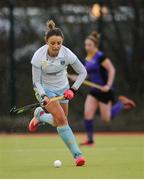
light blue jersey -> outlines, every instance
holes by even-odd
[[[69,84],[67,76],[67,69],[68,65],[71,65],[74,70],[78,73],[78,77],[76,81],[73,85],[74,89],[78,89],[86,77],[87,73],[85,68],[74,53],[70,50],[64,46],[62,46],[57,57],[52,57],[48,56],[48,45],[44,45],[36,51],[31,61],[32,65],[32,75],[34,87],[37,92],[40,96],[44,94],[46,94],[49,98],[51,94],[47,92],[54,92],[59,95],[60,90],[61,92],[64,91],[69,88]]]

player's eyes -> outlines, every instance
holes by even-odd
[[[56,45],[54,44],[61,45],[61,41],[57,42],[51,42],[51,45]]]
[[[58,45],[62,44],[61,43],[61,41],[57,42]]]
[[[55,42],[51,42],[51,45],[55,45]]]

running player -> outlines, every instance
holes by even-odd
[[[87,74],[86,70],[75,54],[70,50],[66,47],[62,45],[63,43],[64,37],[63,33],[60,28],[55,27],[55,24],[52,20],[47,22],[47,29],[45,33],[45,40],[46,44],[40,48],[35,52],[31,62],[32,66],[32,74],[34,89],[36,93],[36,96],[39,101],[43,100],[46,104],[44,108],[46,109],[47,113],[40,107],[36,108],[34,112],[34,117],[31,121],[29,125],[29,131],[33,132],[37,130],[39,124],[43,123],[47,123],[51,125],[56,127],[59,135],[69,149],[75,159],[76,165],[81,166],[85,164],[85,160],[77,144],[73,133],[68,123],[67,117],[68,113],[68,101],[74,98],[76,92],[84,80],[86,78]],[[70,89],[69,84],[67,77],[67,65],[71,65],[74,70],[78,73],[78,77],[76,81]],[[64,95],[65,99],[60,101],[50,102],[49,98],[57,96],[61,96],[59,95]]]
[[[102,120],[107,123],[111,121],[111,119],[114,119],[123,109],[127,109],[127,110],[132,108],[135,107],[135,103],[131,100],[124,96],[119,96],[118,100],[112,107],[112,102],[114,102],[114,96],[113,83],[115,76],[115,69],[112,63],[108,57],[106,57],[104,53],[98,49],[99,41],[99,35],[97,32],[93,32],[86,38],[85,43],[85,49],[87,53],[87,55],[85,59],[85,66],[87,70],[89,79],[94,83],[101,85],[101,90],[97,90],[96,88],[91,88],[85,102],[84,111],[84,119],[85,127],[87,135],[87,140],[84,142],[80,144],[83,145],[91,145],[94,143],[93,136],[93,120],[96,112],[99,108],[100,115]]]

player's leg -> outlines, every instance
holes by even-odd
[[[96,111],[98,107],[98,102],[95,97],[91,96],[93,95],[88,95],[85,102],[84,111],[84,120],[87,137],[87,140],[79,145],[89,145],[93,144],[94,140],[93,139],[93,121],[95,114]]]
[[[34,116],[30,122],[28,128],[30,132],[35,132],[38,128],[38,126],[46,124],[46,123],[54,127],[58,126],[57,125],[55,120],[54,119],[52,114],[50,113],[46,113],[46,109],[45,111],[44,108],[40,107],[37,107],[34,112]]]
[[[100,114],[101,118],[104,122],[109,123],[111,119],[111,110],[112,102],[110,101],[106,103],[101,101],[99,101],[99,106]]]
[[[118,116],[123,109],[124,109],[124,104],[120,101],[118,101],[112,106],[111,111],[111,119],[113,119]]]
[[[64,112],[66,117],[68,116],[68,105],[70,104],[66,103],[60,103],[61,106]]]
[[[52,114],[48,113],[47,113],[46,109],[41,107],[37,107],[34,112],[34,116],[31,121],[30,120],[29,126],[28,128],[30,132],[35,132],[38,128],[38,126],[44,123],[44,124],[46,123],[52,126],[56,126],[56,122],[55,122],[53,117]],[[40,103],[42,100],[42,99],[38,92],[37,93],[37,89],[35,87],[34,89],[36,98]],[[49,96],[47,97],[53,97],[57,95],[51,91],[50,91],[46,88],[45,90],[47,95]]]
[[[37,125],[39,122],[48,123],[50,125],[55,127],[56,125],[57,127],[56,121],[54,119],[52,114],[51,113],[47,113],[45,109],[45,112],[44,109],[40,107],[39,107],[35,109],[34,116],[37,117],[33,119],[35,119],[35,125],[37,120]],[[68,103],[66,102],[62,102],[61,105],[64,111],[66,116],[68,115]],[[63,100],[66,101],[68,100]]]
[[[107,102],[109,103],[99,102],[99,106],[100,110],[101,118],[104,122],[110,122],[111,119],[113,119],[119,115],[121,111],[125,109],[128,110],[135,107],[136,106],[134,102],[134,101],[131,100],[124,96],[120,96],[118,101],[112,106],[112,105],[111,101]]]
[[[37,108],[35,115],[36,114],[37,114],[39,121],[50,124],[50,125],[55,126],[56,126],[56,123],[54,119],[52,114],[46,112],[41,108]],[[49,90],[49,89],[45,87],[45,91],[47,95],[49,98],[54,97],[59,95],[59,96],[63,95],[63,94],[65,90],[65,89],[69,88],[68,86],[63,89],[58,91],[53,91],[53,92]],[[60,103],[64,111],[66,116],[68,115],[68,103],[69,101],[65,99],[64,100],[60,100]],[[38,93],[36,96],[39,101],[40,101],[40,98],[42,97],[38,97]]]
[[[136,107],[136,103],[131,99],[125,96],[122,96],[122,95],[118,97],[118,99],[122,104],[123,102],[124,108],[124,109],[129,110]]]
[[[34,112],[34,116],[30,123],[29,124],[29,131],[31,132],[35,132],[37,130],[38,126],[39,125],[47,123],[48,124],[52,126],[57,126],[56,122],[53,117],[53,115],[47,112],[45,108],[39,107],[37,107]],[[46,87],[44,87],[46,94],[49,98],[56,97],[54,96],[59,96],[63,95],[64,91],[70,87],[66,86],[64,89],[56,91],[52,91],[50,90]],[[39,102],[43,101],[42,100],[42,99],[38,92],[36,88],[34,88],[35,94],[36,97]],[[70,101],[66,100],[60,100],[61,105],[62,104],[68,104],[68,102]],[[67,106],[67,107],[63,106],[65,107],[64,110],[67,111],[66,113],[68,113],[68,109],[68,105]]]
[[[114,101],[114,92],[111,90],[105,93],[100,93],[98,97],[99,99],[99,105],[101,117],[104,122],[110,122],[110,120],[118,115],[120,111],[124,108],[123,103],[120,101],[119,101],[115,104],[112,106],[112,102]]]
[[[124,96],[119,96],[118,101],[112,106],[111,113],[111,118],[113,119],[119,115],[121,111],[125,109],[125,110],[129,110],[135,107],[136,107],[136,105],[134,101]]]
[[[58,101],[51,103],[44,108],[48,109],[46,110],[52,114],[55,120],[56,121],[58,134],[59,134],[61,138],[65,143],[71,152],[73,156],[76,160],[76,164],[79,165],[83,165],[85,162],[84,157],[83,159],[82,154],[77,144],[73,133],[68,123],[68,122],[67,118],[63,109],[64,108],[67,111],[68,106],[67,105],[63,105],[63,108],[62,107]]]

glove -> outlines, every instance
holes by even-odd
[[[67,90],[64,92],[64,97],[69,100],[73,99],[75,95],[76,92],[77,91],[71,88]]]

